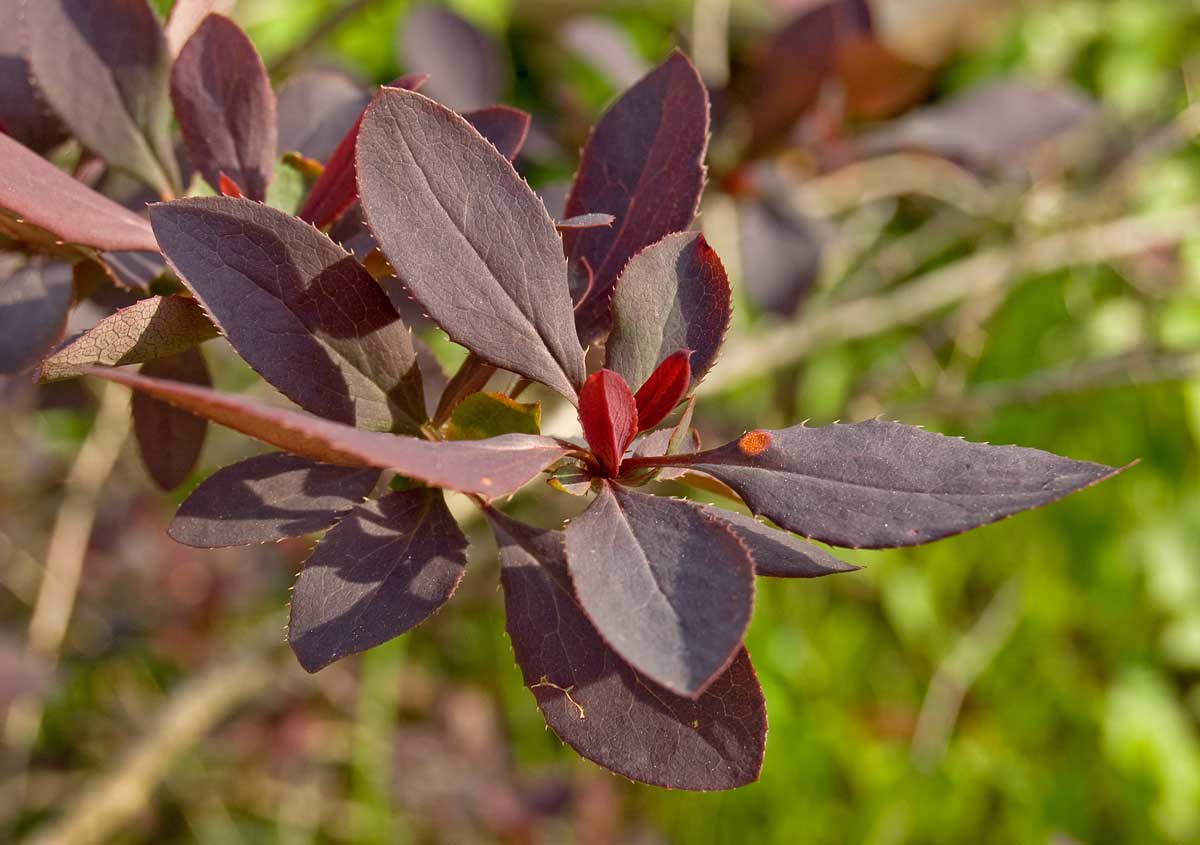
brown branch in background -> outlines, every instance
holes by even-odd
[[[354,0],[332,10],[316,24],[305,38],[272,60],[268,68],[270,75],[274,77],[286,75],[299,60],[318,47],[339,28],[355,16],[374,4],[378,0]]]

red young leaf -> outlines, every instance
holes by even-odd
[[[174,0],[165,28],[165,32],[171,54],[177,56],[195,31],[209,14],[222,15],[229,15],[238,0]]]
[[[346,133],[328,160],[320,177],[313,186],[297,216],[319,228],[323,228],[333,222],[350,208],[357,198],[357,183],[355,165],[355,152],[364,110]],[[418,91],[428,77],[422,74],[414,74],[401,77],[391,83],[389,87]]]
[[[0,0],[0,20],[4,21],[0,29],[0,133],[10,135],[22,144],[40,152],[44,152],[62,141],[65,134],[61,125],[41,97],[34,84],[28,57],[30,39],[28,25],[23,8],[30,0]]]
[[[84,146],[100,155],[111,165],[132,174],[163,195],[171,195],[178,187],[180,177],[171,135],[172,112],[167,90],[171,57],[160,22],[147,0],[37,0],[26,3],[31,39],[30,61],[37,88]]]
[[[492,143],[500,154],[510,161],[514,161],[524,145],[530,127],[531,117],[528,113],[508,106],[497,105],[464,113],[463,116],[481,135]]]
[[[299,405],[318,415],[364,428],[415,433],[425,417],[420,377],[409,333],[382,289],[356,260],[320,232],[284,212],[247,200],[227,198],[193,198],[151,207],[152,223],[168,260],[236,350],[262,376]]]
[[[310,70],[293,75],[279,88],[277,99],[278,127],[278,153],[296,152],[320,162],[326,162],[333,154],[349,130],[355,125],[371,98],[354,80],[344,73],[328,70]]]
[[[73,301],[73,284],[70,264],[45,260],[33,260],[20,266],[13,257],[0,254],[6,260],[0,264],[0,374],[15,374],[37,364],[62,337]],[[10,269],[12,274],[3,278]]]
[[[579,215],[556,221],[555,226],[560,232],[573,229],[584,229],[602,227],[610,227],[615,221],[615,217],[610,214],[590,213]]]
[[[766,525],[755,519],[738,513],[710,508],[707,512],[720,521],[726,523],[747,548],[753,558],[756,575],[785,578],[813,578],[843,572],[857,571],[861,568],[841,561],[828,552],[788,532]]]
[[[682,350],[666,357],[635,394],[639,431],[649,430],[664,420],[686,395],[691,383],[691,369],[689,361],[692,354],[692,350]]]
[[[579,415],[585,437],[602,468],[610,477],[615,477],[619,471],[622,457],[639,430],[637,405],[628,384],[617,374],[605,368],[589,376],[580,394]]]
[[[283,408],[276,408],[240,396],[174,382],[146,378],[121,369],[90,368],[87,374],[121,383],[294,454],[341,466],[370,466],[393,470],[426,483],[492,499],[513,493],[561,457],[569,450],[553,438],[516,434],[482,440],[433,442],[402,436],[360,430],[340,423]]]
[[[567,217],[590,213],[610,213],[619,221],[615,227],[565,231],[562,243],[569,259],[586,258],[596,276],[592,295],[580,303],[576,316],[580,339],[585,345],[602,337],[609,327],[609,296],[616,279],[632,256],[667,235],[687,228],[695,216],[705,179],[704,161],[709,129],[708,94],[693,64],[679,51],[621,96],[595,126],[583,152],[580,167],[566,205]]]
[[[66,344],[43,362],[39,378],[45,382],[80,376],[91,364],[120,365],[141,363],[177,354],[215,337],[219,334],[194,298],[182,296],[149,297],[117,311]]]
[[[127,250],[158,251],[158,246],[148,221],[85,186],[11,138],[0,133],[0,232],[4,231],[4,218],[8,217],[32,224],[49,233],[62,242],[81,245],[103,250]]]
[[[356,507],[324,536],[306,562],[293,591],[288,641],[303,667],[311,673],[344,656],[361,652],[409,631],[434,613],[451,598],[464,572],[468,542],[454,521],[439,490],[420,489],[392,494]]]
[[[180,506],[168,530],[169,535],[180,543],[199,548],[212,548],[271,542],[324,530],[365,499],[377,482],[381,472],[377,469],[334,466],[280,452],[272,452],[247,459],[220,469],[199,485]]]
[[[475,25],[450,10],[430,5],[415,7],[409,14],[403,32],[403,55],[409,71],[426,73],[430,76],[429,95],[452,109],[459,111],[482,108],[501,99],[508,82],[509,68],[505,57],[492,37],[479,30]]]
[[[571,579],[581,606],[606,642],[633,667],[677,694],[696,698],[737,658],[751,614],[754,594],[754,564],[746,548],[728,527],[691,502],[637,493],[608,482],[585,512],[571,521],[566,530],[566,550]]]
[[[163,490],[170,491],[182,484],[195,468],[203,446],[207,429],[206,420],[143,393],[136,393],[132,400],[133,428],[144,464],[152,480]],[[157,359],[142,366],[140,371],[144,376],[210,387],[211,379],[205,359],[198,348],[194,347],[176,355]]]
[[[489,363],[543,383],[574,401],[585,376],[583,355],[571,322],[572,309],[561,242],[541,202],[504,157],[461,117],[420,94],[385,88],[368,110],[360,131],[357,155],[360,197],[370,228],[401,282],[450,337]]]
[[[227,196],[242,196],[263,202],[274,171],[277,139],[276,101],[267,72],[252,42],[234,22],[215,13],[205,18],[180,52],[170,72],[170,95],[192,163],[211,186]],[[226,190],[227,181],[241,189],[236,194]]]
[[[684,232],[671,235],[644,250],[632,259],[622,272],[612,299],[613,328],[606,345],[606,366],[618,372],[631,384],[642,384],[666,357],[683,349],[694,350],[690,362],[692,387],[697,385],[717,360],[731,317],[731,297],[728,279],[719,258],[701,233]]]
[[[813,428],[800,425],[777,431],[755,430],[719,448],[694,454],[630,459],[629,464],[680,466],[711,475],[734,490],[754,513],[768,518],[785,529],[838,547],[883,548],[917,545],[950,536],[1056,500],[1102,481],[1120,471],[1103,465],[1066,459],[1037,449],[972,443],[893,422],[875,420]]]
[[[757,780],[763,759],[767,725],[764,698],[745,649],[740,649],[727,669],[696,699],[678,696],[626,664],[606,643],[577,604],[570,590],[563,533],[537,529],[489,512],[500,550],[508,634],[524,678],[551,729],[581,755],[619,774],[644,783],[678,789],[703,790],[731,789]]]
[[[219,175],[218,187],[221,195],[233,198],[243,198],[244,194],[239,185],[229,177],[222,171]]]

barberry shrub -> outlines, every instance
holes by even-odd
[[[320,163],[294,154],[278,167],[276,100],[254,48],[232,21],[213,15],[171,42],[144,0],[16,2],[32,51],[23,55],[34,82],[17,109],[5,101],[0,142],[0,228],[12,253],[27,256],[1,289],[4,321],[6,370],[35,369],[43,382],[86,374],[136,388],[135,429],[152,478],[170,489],[190,474],[209,419],[278,449],[218,470],[188,496],[168,530],[178,541],[201,548],[250,544],[324,531],[294,585],[288,640],[309,672],[402,634],[432,615],[452,597],[467,565],[468,542],[444,501],[444,490],[466,494],[490,524],[499,547],[508,633],[525,681],[551,728],[581,755],[639,782],[695,790],[728,789],[756,780],[763,760],[767,723],[764,699],[744,644],[758,577],[810,578],[855,570],[810,539],[832,546],[875,549],[926,544],[1055,500],[1113,475],[1113,469],[1024,448],[975,444],[887,421],[750,431],[730,443],[702,451],[692,424],[693,392],[718,358],[731,315],[730,288],[721,259],[692,226],[704,183],[709,114],[708,94],[689,60],[678,51],[617,99],[590,134],[562,221],[557,224],[511,164],[524,139],[529,116],[501,106],[460,114],[417,92],[425,78],[409,75],[378,91]],[[67,134],[114,169],[139,179],[161,197],[146,216],[96,192],[34,153]],[[421,349],[376,278],[389,275],[469,357],[435,402]],[[144,297],[52,351],[86,267],[96,267]],[[199,344],[219,334],[299,411],[212,389]],[[542,436],[537,407],[482,388],[498,369],[543,385],[577,407],[584,439]],[[544,473],[558,490],[592,497],[568,525],[532,526],[505,515],[496,504]],[[682,476],[706,478],[765,520],[648,492],[651,481]],[[192,167],[214,195],[175,199]],[[585,349],[602,345],[604,368],[587,373]],[[144,275],[160,253],[170,270],[153,274],[156,296]],[[300,190],[278,190],[287,169],[300,176]],[[172,109],[181,133],[183,157],[172,133]],[[143,364],[140,374],[109,365]]]

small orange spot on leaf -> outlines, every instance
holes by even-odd
[[[771,446],[772,441],[772,437],[769,432],[762,430],[756,430],[747,433],[741,437],[738,443],[739,448],[742,453],[748,456],[756,456],[761,454]]]

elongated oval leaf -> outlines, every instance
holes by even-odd
[[[580,395],[579,416],[585,438],[602,467],[611,477],[618,473],[623,455],[639,430],[637,406],[630,388],[618,374],[603,368],[588,378]]]
[[[72,268],[65,263],[37,260],[18,267],[6,278],[0,278],[0,374],[14,374],[36,365],[63,335],[73,300]]]
[[[235,182],[247,198],[264,201],[274,168],[277,140],[276,101],[266,70],[253,44],[236,24],[223,16],[213,14],[204,19],[180,52],[170,74],[170,95],[192,163],[214,189],[220,191],[222,173]]]
[[[668,355],[691,349],[691,387],[697,385],[717,360],[732,313],[729,283],[721,261],[702,234],[686,232],[671,235],[644,250],[631,260],[621,275],[612,299],[613,328],[606,346],[606,366],[622,374],[630,385],[642,385]]]
[[[173,56],[178,56],[183,47],[208,15],[227,15],[233,10],[237,0],[174,0],[165,28],[165,33],[170,51]]]
[[[605,642],[571,595],[563,533],[532,528],[492,512],[490,516],[499,545],[508,633],[526,685],[534,695],[547,723],[558,736],[584,757],[622,775],[644,783],[678,789],[701,790],[731,789],[755,781],[762,765],[767,727],[764,699],[746,650],[740,649],[727,669],[695,700],[676,695],[630,667]]]
[[[634,397],[637,408],[638,428],[643,431],[653,428],[663,421],[685,397],[691,385],[691,370],[689,362],[693,350],[681,350],[666,357],[640,387]]]
[[[470,22],[451,11],[437,6],[423,5],[410,11],[404,26],[402,43],[405,62],[410,71],[426,73],[430,76],[429,92],[432,97],[457,111],[482,108],[501,99],[508,82],[509,69],[505,58],[496,42]]]
[[[378,469],[335,466],[280,452],[275,452],[253,457],[220,469],[197,487],[180,506],[168,530],[174,540],[193,547],[212,548],[271,542],[324,530],[365,499],[374,487],[381,473]]]
[[[31,224],[51,234],[60,241],[105,250],[125,250],[158,251],[158,246],[148,221],[87,187],[12,139],[0,132],[0,217]],[[0,218],[0,232],[6,230]]]
[[[571,323],[572,306],[567,286],[566,264],[554,225],[540,201],[493,146],[459,116],[420,94],[386,88],[370,107],[359,134],[357,157],[360,197],[370,228],[398,277],[453,340],[464,345],[487,362],[541,382],[573,400],[585,377],[583,357]]]
[[[411,629],[437,611],[452,596],[464,572],[468,542],[445,505],[441,491],[424,489],[392,494],[356,507],[319,542],[299,575],[292,597],[288,641],[304,669],[312,673],[341,657],[365,651]]]
[[[709,108],[707,92],[693,64],[679,51],[616,100],[596,126],[588,141],[564,211],[568,217],[590,213],[610,213],[618,220],[614,227],[564,231],[563,245],[570,260],[586,259],[596,277],[589,297],[581,303],[576,316],[580,340],[586,344],[602,337],[610,325],[609,296],[620,272],[634,255],[665,236],[687,228],[695,216],[705,179],[704,159],[708,142]]]
[[[875,420],[813,428],[800,425],[777,431],[755,430],[715,450],[635,461],[686,467],[711,475],[734,490],[754,512],[791,531],[838,547],[885,548],[917,545],[950,536],[1059,499],[1116,474],[1119,470],[1093,463],[1069,460],[1038,449],[973,443],[892,422]]]
[[[431,442],[410,437],[364,431],[321,418],[283,408],[275,408],[237,395],[141,376],[124,370],[93,367],[87,373],[127,385],[291,453],[342,466],[371,466],[390,469],[432,485],[480,495],[486,500],[511,494],[569,451],[552,438],[515,434],[475,441]]]
[[[163,490],[173,490],[184,482],[194,469],[201,453],[207,430],[207,420],[143,393],[135,393],[131,405],[134,432],[145,467],[152,480]],[[205,359],[197,347],[175,355],[154,360],[142,366],[140,371],[143,376],[205,386],[211,385],[211,379]]]
[[[523,147],[530,128],[531,116],[524,111],[503,105],[496,105],[464,113],[463,117],[486,139],[492,143],[500,154],[510,161],[514,161]]]
[[[568,525],[566,532],[567,562],[580,604],[607,643],[638,671],[678,694],[695,698],[712,683],[738,654],[751,614],[754,592],[754,565],[744,545],[729,529],[692,503],[634,492],[610,483],[605,485],[587,510]]]
[[[355,125],[371,98],[353,79],[341,72],[326,70],[310,70],[291,77],[279,88],[277,99],[278,131],[278,153],[299,152],[303,156],[326,163],[348,131]]]
[[[860,567],[841,561],[825,550],[803,540],[788,532],[768,526],[753,518],[729,511],[710,509],[708,513],[729,526],[733,532],[745,545],[754,561],[756,575],[785,578],[813,578],[841,572],[857,571]]]
[[[38,88],[81,143],[100,155],[112,166],[126,171],[164,195],[172,195],[179,185],[180,176],[171,139],[171,109],[168,94],[170,55],[163,29],[147,0],[36,0],[26,5],[30,23],[31,44],[30,61]]]
[[[195,299],[183,296],[149,297],[115,312],[56,351],[43,362],[39,380],[46,382],[81,376],[91,365],[120,365],[140,363],[178,354],[218,335],[216,330]]]
[[[31,149],[43,152],[62,141],[65,137],[62,125],[53,114],[36,89],[28,59],[30,37],[27,16],[24,7],[30,0],[0,0],[0,61],[0,129]]]
[[[166,257],[240,355],[269,382],[302,407],[327,418],[375,430],[417,431],[425,416],[419,371],[409,333],[386,295],[359,263],[320,232],[286,213],[246,200],[226,198],[196,198],[153,206],[152,221]]]

